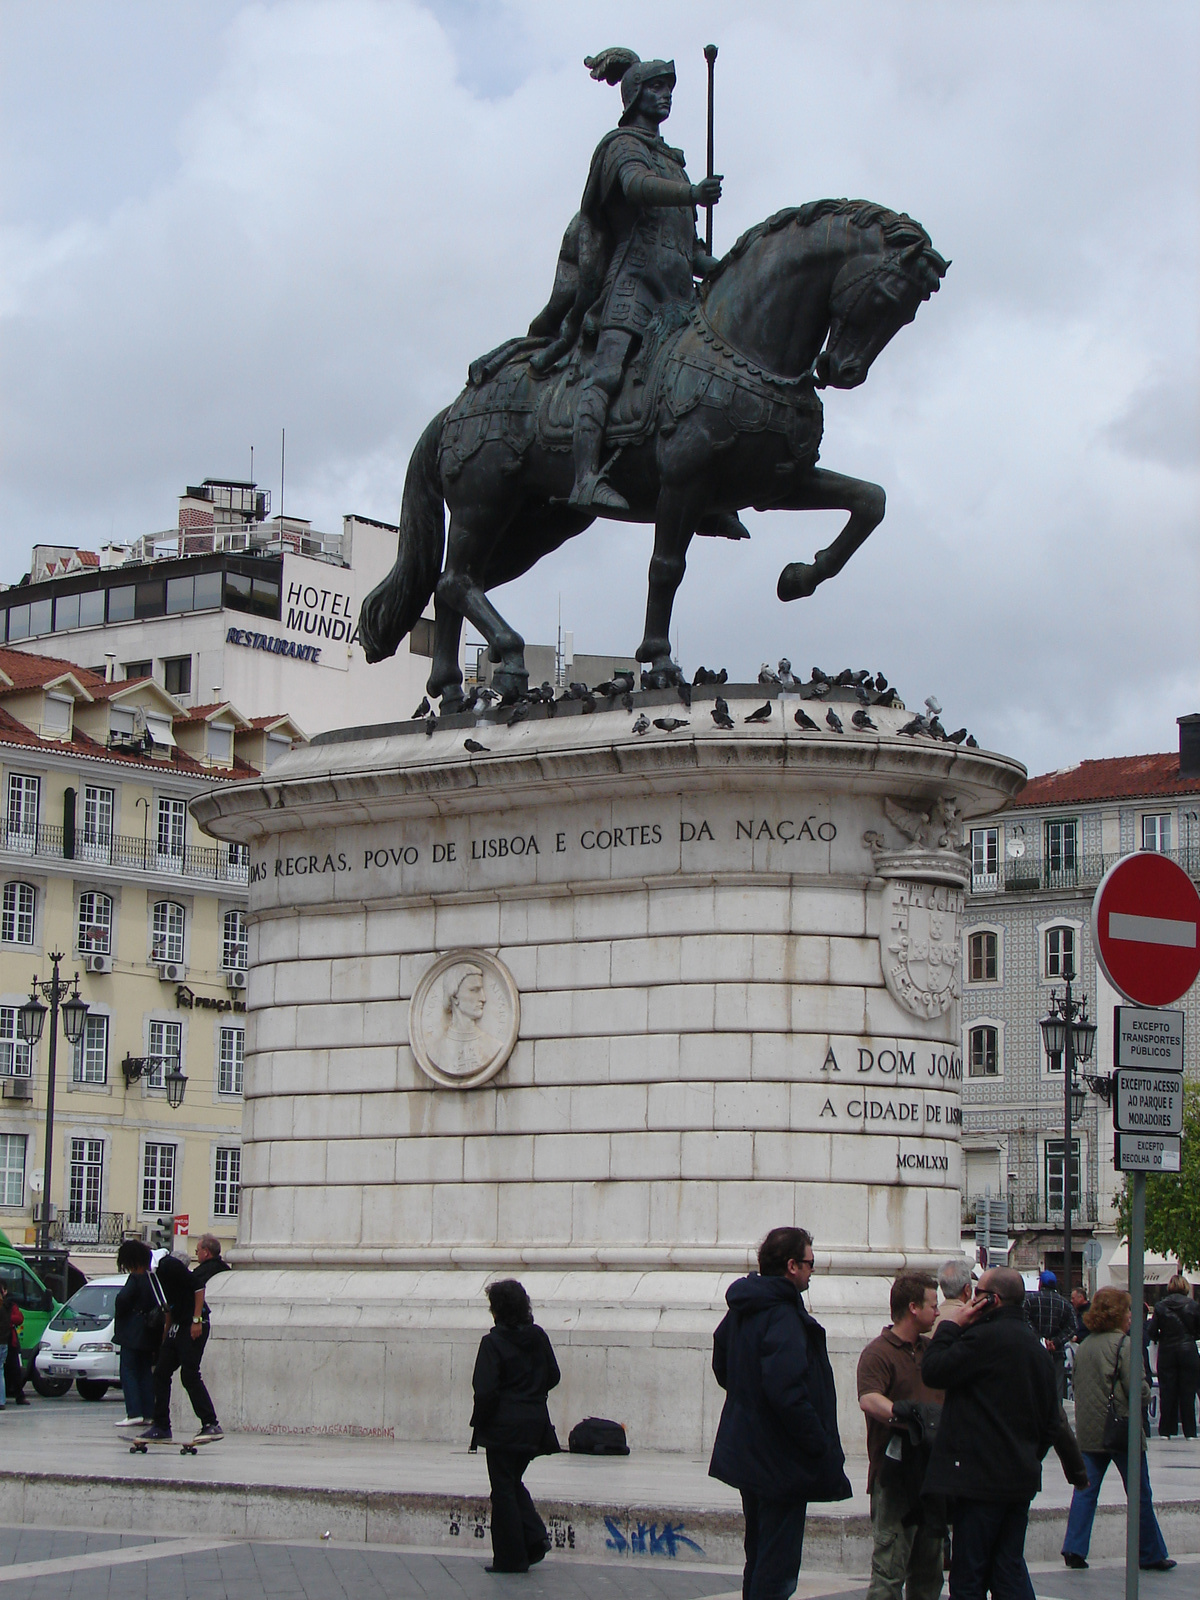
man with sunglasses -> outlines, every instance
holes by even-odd
[[[1023,1553],[1029,1505],[1041,1488],[1041,1464],[1058,1431],[1060,1410],[1052,1361],[1024,1316],[1024,1283],[1019,1272],[1000,1267],[983,1273],[970,1304],[945,1303],[921,1367],[924,1382],[945,1391],[944,1407],[923,1488],[924,1494],[946,1496],[953,1530],[950,1600],[983,1600],[990,1589],[993,1600],[1027,1600],[1032,1591]]]
[[[824,1329],[812,1317],[802,1301],[815,1265],[812,1238],[804,1229],[783,1226],[768,1233],[758,1251],[759,1272],[737,1280],[725,1293],[729,1311],[714,1335],[713,1371],[726,1396],[709,1470],[711,1475],[740,1490],[745,1518],[743,1600],[787,1600],[797,1585],[808,1501],[841,1501],[851,1497],[837,1425],[835,1388]]]

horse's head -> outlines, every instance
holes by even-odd
[[[902,326],[913,320],[920,305],[937,291],[949,264],[926,242],[918,241],[901,248],[854,256],[837,272],[829,298],[830,326],[827,340],[813,367],[817,386],[850,389],[863,384],[875,358]]]

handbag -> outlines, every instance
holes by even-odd
[[[1115,1456],[1127,1453],[1129,1446],[1129,1416],[1118,1416],[1115,1404],[1115,1392],[1119,1370],[1120,1354],[1126,1335],[1122,1335],[1118,1343],[1110,1387],[1110,1394],[1106,1410],[1102,1440],[1104,1451]],[[1142,1422],[1143,1432],[1148,1433],[1148,1419],[1144,1405],[1142,1411]]]
[[[142,1307],[141,1314],[150,1349],[155,1350],[162,1341],[167,1305],[164,1292],[153,1272],[146,1273],[153,1305]]]

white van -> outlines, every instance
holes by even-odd
[[[67,1380],[58,1391],[63,1393],[72,1378],[81,1397],[87,1400],[100,1400],[119,1380],[120,1348],[113,1342],[115,1298],[128,1279],[123,1275],[94,1278],[81,1287],[47,1324],[36,1355],[37,1371],[48,1380]]]

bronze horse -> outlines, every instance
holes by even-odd
[[[777,582],[783,601],[806,596],[839,571],[885,516],[884,489],[816,466],[823,422],[818,387],[855,388],[864,381],[876,356],[939,286],[948,266],[913,219],[865,201],[824,200],[779,212],[743,235],[711,274],[692,313],[651,331],[610,418],[609,443],[618,445],[606,475],[631,508],[625,520],[655,522],[644,638],[636,651],[647,687],[664,687],[680,680],[669,647],[670,614],[695,532],[727,532],[740,509],[845,509],[850,515],[839,536],[810,563],[788,563]],[[579,359],[541,375],[528,355],[548,338],[517,341],[472,371],[473,383],[426,427],[413,453],[405,482],[396,564],[361,607],[360,633],[369,661],[391,655],[435,595],[435,651],[427,689],[447,713],[463,702],[458,642],[464,617],[487,640],[497,690],[512,700],[528,691],[523,640],[494,609],[486,592],[515,578],[590,525],[594,513],[566,505],[573,478],[568,415]]]

